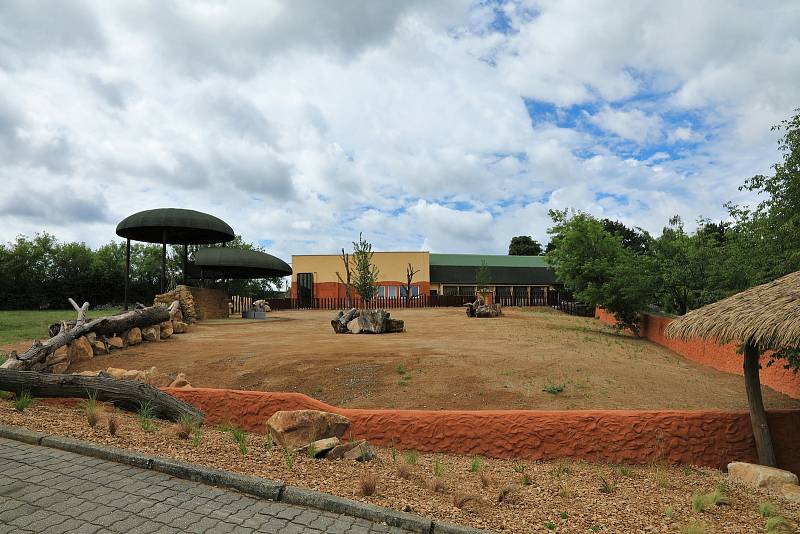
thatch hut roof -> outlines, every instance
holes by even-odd
[[[765,284],[751,288],[727,298],[692,311],[672,322],[664,332],[667,337],[686,339],[696,338],[713,339],[722,344],[734,342],[742,344],[751,343],[762,351],[771,349],[792,348],[800,346],[800,270]]]

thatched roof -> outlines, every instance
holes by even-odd
[[[736,343],[753,343],[761,350],[776,349],[800,346],[800,270],[762,285],[756,286],[727,298],[690,312],[672,322],[664,332],[667,337],[684,339],[699,338],[716,340],[719,344]]]

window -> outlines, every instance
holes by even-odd
[[[496,293],[497,297],[506,298],[510,297],[511,295],[511,287],[509,286],[497,286],[496,289]]]
[[[465,296],[471,296],[469,297],[475,296],[475,287],[473,286],[459,286],[458,289],[458,295]]]
[[[443,291],[443,295],[448,296],[453,296],[458,294],[458,287],[456,286],[444,286]]]
[[[411,294],[412,298],[414,297],[418,297],[419,295],[419,287],[417,286],[413,286],[412,284],[411,289]],[[404,298],[405,298],[407,294],[407,290],[406,286],[402,285],[404,286],[400,286],[400,296]]]
[[[385,298],[386,296],[386,286],[378,286],[377,290],[377,296],[381,298]]]
[[[398,294],[398,290],[397,286],[387,286],[387,296],[390,298],[397,298]]]

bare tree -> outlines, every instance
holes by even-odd
[[[338,279],[345,287],[346,306],[347,310],[352,308],[351,297],[351,278],[352,274],[350,262],[350,257],[342,247],[341,255],[346,275],[346,281],[342,279],[342,277],[338,271],[336,273]]]
[[[414,269],[411,263],[408,263],[406,275],[407,279],[406,287],[406,307],[410,307],[411,291],[413,278],[415,274],[419,273],[421,271],[418,269]]]

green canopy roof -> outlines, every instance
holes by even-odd
[[[203,277],[210,278],[247,279],[268,278],[292,275],[292,268],[281,259],[260,251],[228,248],[224,247],[209,247],[200,249],[195,252],[193,267],[190,274],[197,276],[201,268]]]
[[[524,256],[502,255],[460,254],[440,254],[430,253],[430,265],[462,267],[480,267],[484,261],[488,267],[550,267],[545,256]]]
[[[137,241],[156,243],[161,243],[165,236],[167,244],[210,244],[227,242],[235,237],[233,230],[227,223],[214,216],[193,210],[173,208],[160,208],[138,212],[129,216],[118,224],[116,230],[117,235]]]

